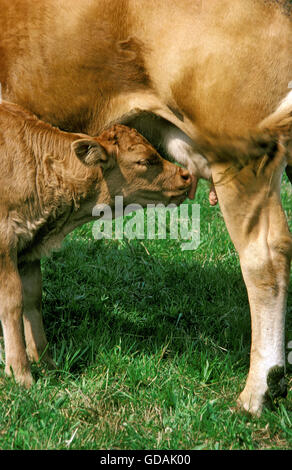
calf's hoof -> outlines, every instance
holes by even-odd
[[[51,357],[48,351],[47,345],[46,347],[40,348],[40,351],[35,348],[27,348],[26,350],[27,356],[29,360],[30,363],[35,363],[39,366],[45,365],[49,370],[53,370],[57,369],[57,365],[56,364]]]
[[[49,356],[48,355],[45,359],[44,357],[44,362],[48,369],[51,370],[56,370],[57,368],[57,366],[53,359]]]
[[[8,377],[14,377],[16,383],[28,389],[34,384],[34,380],[31,373],[29,369],[25,368],[20,371],[15,371],[10,367],[6,367],[5,372]]]

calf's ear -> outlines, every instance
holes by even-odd
[[[98,166],[96,165],[106,166],[109,160],[109,156],[106,150],[99,143],[94,140],[86,139],[80,139],[72,143],[72,148],[78,158],[84,165],[89,166]]]

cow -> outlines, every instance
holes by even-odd
[[[291,148],[286,136],[283,141],[280,130],[276,134],[277,145],[267,147],[269,152],[241,165],[241,138],[252,140],[261,123],[280,108],[289,108],[289,85],[292,79],[292,15],[291,2],[284,0],[162,0],[77,0],[45,0],[38,2],[31,0],[0,0],[0,79],[4,98],[23,105],[42,119],[65,130],[95,135],[112,121],[130,117],[134,128],[143,127],[143,134],[154,144],[159,143],[172,158],[191,166],[195,164],[199,148],[196,142],[207,148],[206,154],[227,228],[238,253],[249,300],[252,322],[252,337],[250,367],[246,384],[238,400],[240,407],[258,416],[268,395],[284,394],[285,357],[284,352],[284,328],[292,242],[280,200],[279,175],[288,163],[287,156]],[[231,139],[234,145],[218,145],[220,155],[215,159],[217,143],[226,137]],[[220,149],[234,148],[235,158],[223,158]],[[208,142],[215,143],[211,152]],[[276,139],[273,132],[269,139]]]
[[[5,349],[5,372],[9,375],[13,374],[17,382],[27,387],[33,384],[29,361],[39,361],[42,355],[51,367],[53,363],[47,352],[47,341],[43,326],[41,310],[41,280],[40,259],[58,245],[68,233],[78,226],[91,220],[94,207],[104,205],[114,209],[116,196],[122,196],[124,205],[130,205],[137,202],[144,207],[148,204],[159,202],[179,204],[184,198],[191,185],[191,176],[187,170],[165,160],[156,151],[137,131],[122,125],[115,125],[94,138],[86,135],[63,132],[42,121],[16,104],[4,102],[0,105],[0,268],[0,318],[3,329]],[[22,334],[24,325],[25,342]]]

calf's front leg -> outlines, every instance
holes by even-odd
[[[284,338],[286,305],[292,248],[292,242],[285,215],[282,208],[280,197],[280,186],[281,178],[285,165],[285,154],[279,150],[275,158],[267,161],[260,170],[259,161],[251,164],[237,173],[235,177],[222,176],[229,165],[215,164],[212,170],[220,205],[231,237],[239,254],[242,271],[248,294],[251,314],[252,332],[250,367],[246,385],[239,397],[238,402],[241,407],[252,414],[260,415],[263,404],[269,397],[285,396],[286,388],[284,375],[285,369]]]
[[[55,368],[56,366],[52,359],[51,359],[47,350],[48,344],[44,328],[42,316],[42,278],[40,260],[37,260],[33,262],[22,264],[19,268],[22,283],[23,295],[23,302],[24,306],[23,311],[23,319],[26,347],[26,349],[29,360],[35,362],[43,361],[51,368]]]
[[[22,314],[23,310],[23,306],[22,285],[16,264],[7,253],[1,255],[0,268],[0,318],[2,325],[4,339],[5,353],[5,371],[8,376],[14,375],[16,381],[20,384],[28,388],[32,385],[33,379],[31,374],[29,362],[26,353],[23,332]]]

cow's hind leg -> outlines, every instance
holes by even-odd
[[[252,330],[252,337],[250,363],[250,369],[245,387],[238,400],[241,407],[253,414],[259,415],[265,399],[285,395],[286,389],[284,376],[285,370],[284,337],[286,302],[288,286],[292,245],[290,234],[280,200],[280,183],[285,164],[284,152],[279,150],[273,159],[267,160],[264,165],[260,165],[256,162],[236,173],[232,176],[227,170],[228,165],[214,165],[213,174],[220,205],[231,237],[239,254],[242,271],[247,288],[251,312]]]
[[[27,355],[31,362],[36,362],[43,361],[51,368],[56,368],[55,364],[48,354],[48,343],[44,328],[42,316],[42,276],[41,272],[40,261],[38,260],[30,263],[22,264],[19,269],[22,282],[23,294],[23,301],[24,305],[23,312],[23,318],[25,338]]]
[[[33,382],[28,359],[26,353],[23,335],[23,324],[22,319],[23,301],[21,280],[17,268],[16,263],[12,260],[7,251],[5,254],[3,253],[0,259],[0,319],[2,324],[5,349],[5,371],[8,376],[14,375],[15,379],[18,383],[27,387],[31,386]]]

